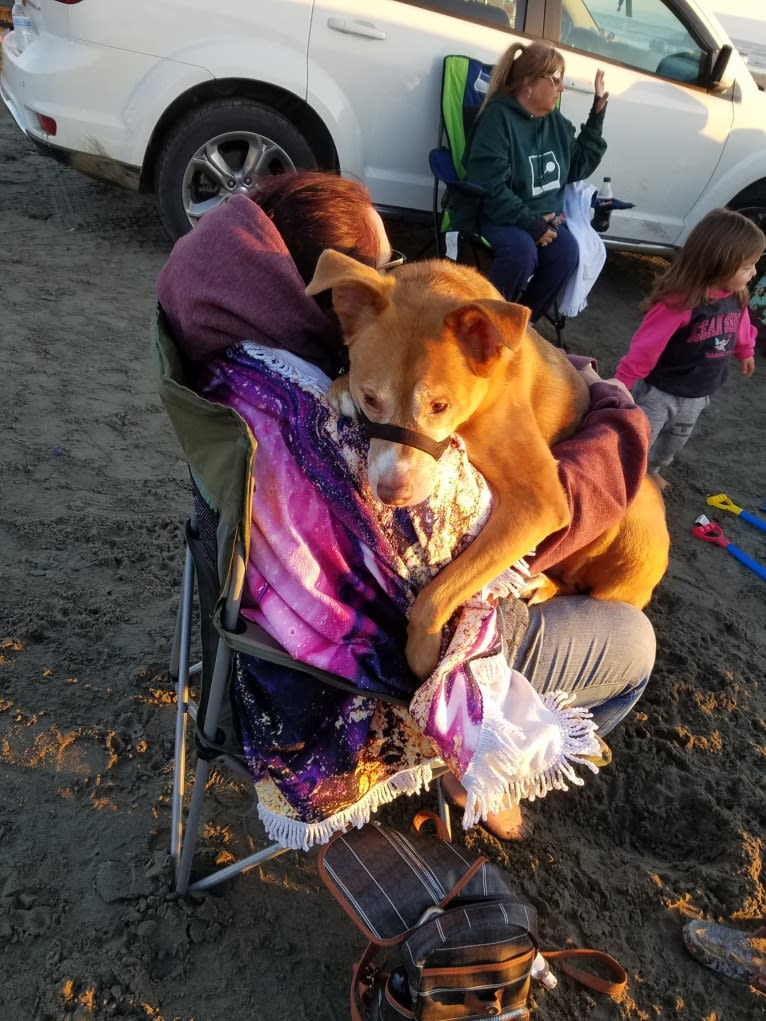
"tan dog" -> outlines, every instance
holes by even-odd
[[[590,403],[588,387],[565,356],[528,326],[529,309],[505,301],[483,276],[467,267],[440,260],[410,264],[387,276],[336,252],[324,252],[307,293],[314,294],[330,288],[350,355],[350,371],[332,384],[329,399],[342,414],[367,418],[371,436],[368,464],[369,484],[380,500],[390,505],[414,505],[429,496],[436,474],[438,450],[428,452],[411,444],[422,437],[437,443],[456,433],[463,437],[470,460],[485,478],[493,494],[492,515],[475,540],[418,594],[410,614],[406,657],[416,675],[424,678],[437,663],[442,627],[458,607],[549,535],[570,523],[570,512],[550,446],[575,432]],[[613,529],[557,567],[558,580],[567,590],[588,592],[597,598],[621,600],[643,608],[667,568],[669,543],[662,496],[648,478],[627,514]],[[391,435],[381,423],[410,431]],[[559,587],[553,582],[545,597]]]

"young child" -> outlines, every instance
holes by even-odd
[[[709,405],[710,395],[726,381],[730,354],[739,360],[743,376],[753,375],[756,331],[748,316],[748,283],[756,273],[756,265],[766,245],[766,238],[760,229],[742,214],[726,209],[713,209],[694,228],[667,271],[658,278],[641,308],[647,311],[614,375],[633,391],[634,399],[647,415],[653,431],[649,453],[649,472],[662,490],[669,484],[658,472],[672,462],[677,452],[685,445],[701,411]]]

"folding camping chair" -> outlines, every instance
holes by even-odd
[[[472,250],[474,264],[479,265],[482,252],[491,260],[493,248],[478,230],[484,188],[467,180],[462,160],[470,130],[486,95],[493,67],[476,59],[461,55],[449,55],[444,58],[443,66],[439,131],[437,145],[429,154],[429,164],[434,177],[433,207],[434,243],[439,256],[462,262],[466,246]],[[475,206],[476,229],[472,231],[455,230],[450,219],[450,204],[456,194]],[[560,313],[558,302],[554,302],[552,310],[543,316],[554,326],[558,347],[563,346],[562,333],[567,319]],[[617,200],[614,208],[630,208],[632,204]],[[602,218],[602,230],[607,230],[609,219],[608,215]]]
[[[485,189],[466,180],[462,159],[471,127],[485,98],[493,66],[463,55],[449,55],[444,58],[442,80],[439,134],[436,147],[429,152],[429,165],[434,176],[433,203],[434,245],[439,256],[463,262],[466,247],[472,251],[474,265],[479,266],[481,253],[492,259],[492,246],[481,234],[478,228],[482,200]],[[450,202],[456,194],[474,204],[477,228],[473,231],[455,230],[450,220]],[[563,346],[562,335],[566,320],[559,312],[558,305],[555,301],[552,310],[544,315],[555,329],[557,346]]]
[[[239,615],[248,559],[254,464],[257,442],[246,423],[233,409],[207,401],[191,388],[187,368],[160,309],[152,322],[151,336],[158,390],[185,455],[190,471],[195,511],[185,525],[186,550],[181,593],[170,660],[170,674],[176,683],[177,701],[171,823],[171,854],[174,860],[176,891],[204,890],[277,857],[289,848],[275,843],[190,884],[192,863],[202,816],[206,787],[214,762],[223,764],[251,783],[245,762],[230,694],[237,652],[304,672],[320,682],[355,693],[357,689],[345,679],[293,659],[261,626]],[[191,719],[198,758],[188,811],[184,819],[187,730]],[[201,661],[190,664],[196,590],[202,652]],[[449,830],[449,807],[437,782],[438,810]],[[380,700],[407,706],[405,699],[379,694]],[[192,698],[191,685],[197,678],[198,699]]]

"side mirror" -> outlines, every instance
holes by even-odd
[[[719,85],[723,77],[727,65],[732,54],[732,47],[729,45],[724,45],[718,52],[715,57],[710,73],[710,85],[715,86]]]

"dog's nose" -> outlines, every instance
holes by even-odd
[[[393,506],[405,506],[411,501],[413,491],[411,485],[399,486],[395,486],[379,483],[377,487],[377,496],[383,503]]]

